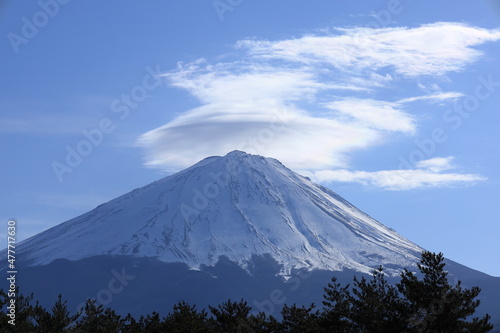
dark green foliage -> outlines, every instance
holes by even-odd
[[[356,329],[361,332],[386,333],[396,333],[403,332],[406,327],[408,312],[408,305],[406,300],[400,298],[397,290],[394,286],[390,285],[384,277],[383,269],[380,267],[373,272],[372,279],[368,282],[364,277],[360,280],[354,277],[354,287],[352,291],[353,296],[351,300],[351,318]]]
[[[323,301],[324,309],[320,321],[320,325],[324,331],[337,332],[350,332],[353,324],[351,320],[352,305],[351,300],[353,299],[349,290],[349,285],[343,287],[338,283],[336,278],[332,277],[332,282],[328,284],[326,288],[324,288],[325,293],[323,296],[325,300]]]
[[[70,314],[60,294],[50,312],[37,303],[33,306],[33,294],[26,297],[16,292],[16,326],[10,325],[7,309],[10,299],[6,293],[0,290],[0,332],[38,332],[107,333],[170,332],[177,333],[260,332],[291,333],[324,332],[389,333],[393,332],[420,333],[470,332],[477,333],[489,332],[492,328],[488,314],[482,318],[471,318],[479,304],[477,297],[480,292],[479,288],[464,289],[459,281],[452,285],[448,279],[443,255],[424,251],[418,267],[420,272],[418,276],[406,269],[401,274],[401,281],[395,286],[388,283],[381,266],[373,272],[371,279],[354,277],[353,285],[341,286],[334,277],[324,290],[323,310],[317,310],[313,304],[308,307],[284,306],[281,312],[281,322],[263,313],[252,313],[251,308],[244,299],[237,302],[229,300],[215,307],[209,307],[211,315],[183,301],[176,304],[168,315],[163,318],[156,311],[137,320],[130,315],[123,317],[115,313],[112,309],[97,305],[95,300],[87,300],[84,309],[75,315]]]
[[[208,319],[209,326],[209,330],[203,332],[236,332],[240,333],[269,332],[277,332],[280,326],[274,317],[268,317],[265,313],[261,312],[257,314],[250,314],[251,308],[243,299],[238,302],[227,301],[217,307],[209,307],[213,317]]]
[[[347,287],[341,287],[334,278],[325,290],[323,303],[325,308],[320,321],[323,330],[334,332],[359,332],[388,333],[395,332],[399,333],[405,330],[407,321],[408,307],[406,301],[400,298],[397,289],[393,286],[389,285],[387,281],[384,277],[383,269],[380,267],[373,272],[372,278],[369,282],[364,278],[359,279],[354,276],[354,284],[352,288]]]
[[[210,310],[214,317],[214,318],[209,321],[214,332],[253,332],[252,326],[248,318],[251,310],[246,301],[242,300],[236,303],[229,300],[216,307],[209,306]]]
[[[124,320],[111,309],[109,308],[104,309],[103,305],[96,305],[96,300],[88,299],[82,314],[76,322],[75,329],[76,332],[108,333],[119,333],[123,324]]]
[[[137,333],[144,332],[143,328],[141,324],[141,323],[131,316],[131,314],[128,314],[124,319],[122,326],[122,333]]]
[[[279,332],[280,327],[280,323],[272,316],[268,316],[263,312],[253,315],[251,315],[248,319],[250,326],[253,330],[253,332],[270,333],[275,332]]]
[[[488,332],[493,328],[489,323],[489,314],[482,318],[475,318],[468,322],[467,317],[473,315],[480,302],[474,299],[480,294],[480,290],[477,286],[470,289],[463,289],[459,280],[454,287],[449,282],[447,277],[448,273],[444,270],[444,257],[442,253],[437,254],[425,251],[418,266],[420,272],[424,274],[424,279],[418,279],[416,275],[406,269],[401,273],[401,282],[397,285],[398,289],[407,301],[410,309],[408,327],[407,332]]]
[[[139,321],[139,327],[143,330],[147,332],[158,333],[162,332],[164,329],[163,323],[160,317],[159,313],[155,312],[151,313],[153,314],[149,314],[145,317],[141,316],[140,320]]]
[[[70,315],[70,314],[67,308],[67,302],[62,300],[62,296],[60,293],[56,302],[52,308],[52,312],[48,312],[41,306],[37,304],[34,311],[34,318],[37,324],[37,330],[41,332],[52,333],[64,332],[69,329],[72,323],[78,320],[79,314],[74,315]]]
[[[331,332],[396,332],[441,332],[488,332],[493,328],[489,323],[490,316],[486,315],[482,318],[474,318],[468,322],[467,317],[472,316],[479,305],[479,300],[475,300],[480,293],[480,288],[463,289],[459,280],[455,286],[450,285],[447,276],[443,255],[424,251],[418,269],[423,276],[420,280],[417,275],[405,269],[401,275],[401,282],[395,286],[389,285],[385,278],[382,267],[374,271],[371,280],[354,278],[354,284],[352,288],[340,286],[334,278],[325,290],[324,299],[325,309],[320,320],[322,329]]]
[[[165,327],[168,332],[176,333],[189,332],[196,333],[207,332],[208,328],[207,319],[207,313],[203,309],[200,313],[196,310],[195,306],[191,306],[183,301],[176,304],[173,308],[173,312],[168,315],[165,319]]]
[[[315,333],[320,331],[319,320],[319,315],[320,315],[318,310],[314,311],[315,305],[313,304],[307,308],[303,306],[298,308],[295,304],[290,307],[285,304],[281,312],[283,318],[280,327],[280,332],[295,333]]]

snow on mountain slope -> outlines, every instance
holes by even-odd
[[[189,168],[126,194],[99,206],[93,210],[32,237],[18,244],[18,255],[30,266],[47,264],[58,258],[75,260],[102,254],[155,257],[166,262],[183,262],[196,269],[202,264],[213,265],[223,255],[245,267],[246,262],[255,254],[271,254],[283,267],[282,274],[288,274],[292,268],[339,270],[347,268],[366,273],[380,264],[389,267],[402,267],[414,265],[420,257],[421,248],[368,216],[333,192],[288,169],[277,160],[235,151],[223,157],[209,157]]]

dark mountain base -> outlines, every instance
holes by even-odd
[[[269,256],[256,256],[248,263],[250,273],[244,270],[237,264],[222,257],[214,267],[205,266],[198,270],[190,270],[186,264],[164,263],[152,258],[136,258],[125,256],[99,256],[76,261],[61,259],[44,266],[18,268],[18,284],[21,294],[27,295],[32,292],[44,308],[50,309],[60,293],[68,303],[68,308],[73,314],[89,298],[97,299],[98,303],[112,308],[118,313],[124,315],[131,313],[135,318],[155,311],[165,315],[172,310],[173,305],[182,300],[194,305],[199,309],[217,305],[229,299],[235,301],[244,298],[255,311],[278,317],[283,304],[309,305],[314,302],[319,308],[323,299],[323,289],[334,275],[342,285],[352,283],[353,276],[363,275],[358,272],[348,270],[331,272],[318,270],[310,272],[298,269],[286,280],[277,275],[281,267]],[[498,323],[500,319],[500,278],[495,278],[482,274],[475,277],[474,271],[450,261],[447,266],[453,275],[462,276],[463,286],[469,288],[475,284],[482,288],[480,297],[482,303],[476,315],[481,315],[487,311],[493,318],[492,323]],[[390,278],[390,282],[398,282],[400,278]],[[0,286],[5,290],[6,284],[5,279]]]
[[[255,257],[249,264],[250,274],[236,264],[222,257],[214,267],[204,266],[199,270],[190,270],[187,265],[178,263],[164,263],[152,258],[134,258],[126,256],[98,256],[77,261],[57,260],[48,265],[20,268],[18,275],[18,285],[22,294],[26,295],[33,292],[43,306],[50,308],[61,293],[68,302],[68,309],[73,312],[89,298],[97,299],[98,303],[111,307],[120,314],[131,313],[136,316],[156,311],[163,315],[171,311],[173,305],[182,300],[201,308],[219,304],[229,299],[234,300],[245,299],[256,312],[263,311],[270,315],[278,315],[284,303],[307,304],[313,302],[321,304],[323,289],[333,276],[333,272],[323,271],[295,271],[287,281],[277,275],[280,267],[271,257]],[[354,271],[334,272],[340,280],[349,283],[354,275]],[[5,289],[6,285],[3,281],[1,286]]]

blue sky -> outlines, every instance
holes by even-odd
[[[499,277],[500,227],[497,209],[500,203],[499,113],[500,93],[500,5],[497,0],[466,3],[399,0],[334,2],[321,0],[312,2],[223,0],[219,1],[93,1],[43,0],[36,2],[4,1],[0,7],[0,51],[2,55],[0,100],[1,204],[0,220],[18,219],[19,241],[80,214],[112,198],[195,163],[208,155],[222,155],[235,149],[280,159],[285,165],[329,187],[366,212],[428,250],[444,252],[448,258]],[[4,247],[6,224],[0,235]]]

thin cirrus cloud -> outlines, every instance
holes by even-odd
[[[376,100],[365,98],[366,99],[354,98],[343,98],[330,102],[324,104],[325,107],[338,113],[338,115],[345,115],[355,119],[359,120],[361,124],[372,128],[389,131],[397,131],[414,134],[417,121],[409,114],[404,111],[404,105],[410,103],[419,101],[436,102],[440,102],[448,100],[454,100],[464,95],[457,92],[438,93],[407,98],[394,102]]]
[[[370,72],[389,67],[397,74],[409,77],[416,77],[424,75],[445,75],[449,72],[462,70],[466,65],[475,61],[483,54],[472,47],[491,41],[497,41],[500,37],[500,30],[489,30],[458,23],[439,22],[411,29],[406,27],[374,29],[370,28],[337,28],[333,30],[342,33],[335,35],[317,36],[311,35],[300,38],[274,42],[267,41],[249,40],[240,41],[237,45],[243,48],[248,48],[250,52],[256,56],[268,58],[284,59],[306,63],[323,63],[350,73],[363,72]]]
[[[330,102],[325,104],[325,107],[334,111],[339,115],[344,115],[359,121],[360,125],[386,131],[399,131],[409,133],[414,133],[415,129],[415,121],[413,117],[400,108],[398,103],[368,99],[349,98],[345,98]]]
[[[420,188],[465,185],[473,184],[487,179],[483,176],[475,174],[468,174],[448,172],[444,173],[441,171],[447,171],[455,168],[451,163],[452,157],[443,158],[439,157],[421,161],[417,164],[415,169],[407,170],[385,170],[372,172],[362,171],[352,171],[343,169],[335,170],[320,170],[309,175],[316,180],[322,182],[350,182],[373,186],[388,190],[400,191],[401,190],[411,190]]]
[[[171,86],[185,90],[200,101],[200,106],[184,112],[167,123],[140,136],[138,144],[146,150],[146,166],[172,171],[188,166],[209,155],[222,155],[235,149],[277,158],[290,167],[301,170],[310,170],[318,175],[334,175],[322,179],[342,181],[348,179],[390,189],[409,189],[417,187],[440,186],[458,182],[467,183],[478,181],[477,177],[465,174],[436,172],[426,168],[370,173],[359,171],[348,171],[350,153],[388,142],[394,132],[398,132],[409,136],[416,133],[418,119],[407,110],[410,103],[446,103],[461,97],[462,93],[437,91],[415,96],[415,89],[403,92],[410,97],[396,100],[373,98],[376,93],[390,91],[403,84],[418,87],[420,77],[441,79],[448,73],[462,70],[465,66],[478,60],[482,54],[475,46],[500,39],[500,31],[484,29],[457,23],[436,23],[413,28],[338,28],[326,33],[279,41],[243,40],[236,43],[237,60],[215,63],[202,59],[189,63],[180,63],[177,68],[162,75]],[[396,185],[409,172],[414,172],[423,180],[413,185]],[[343,172],[343,180],[338,177]]]

